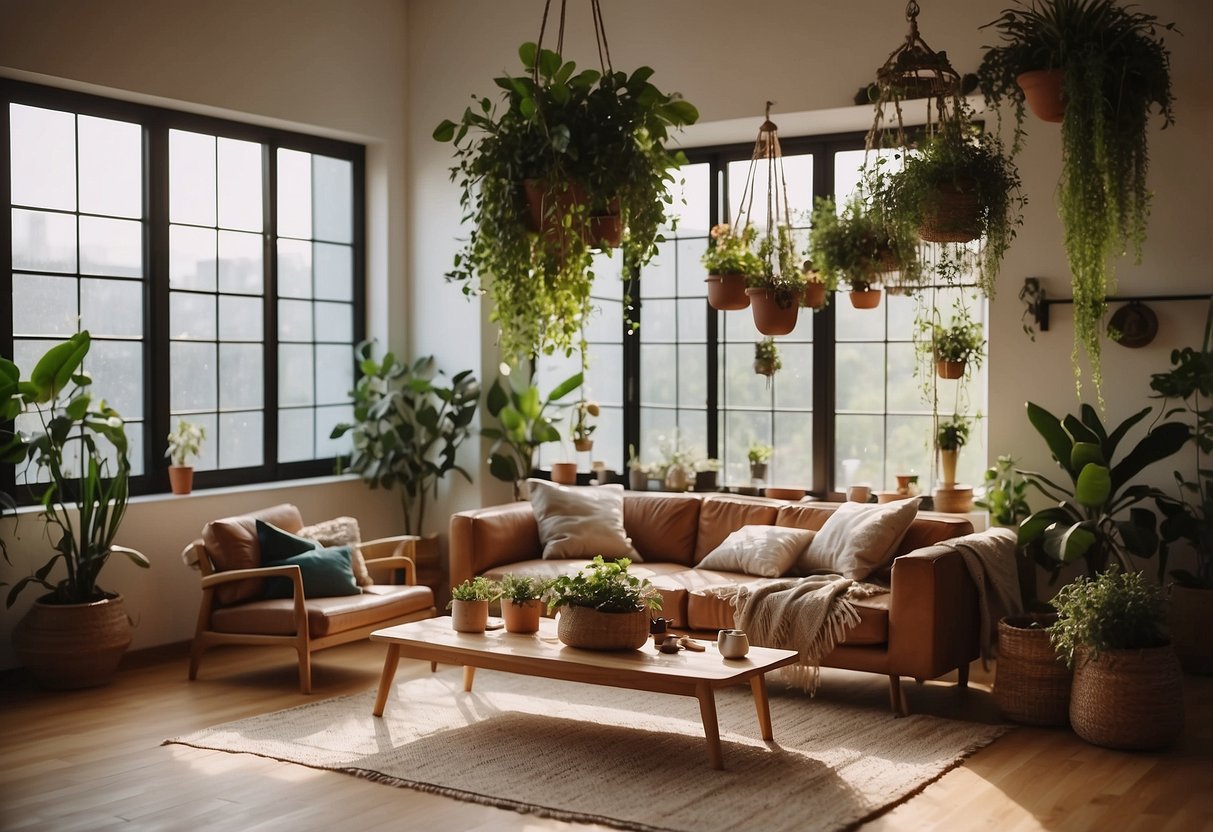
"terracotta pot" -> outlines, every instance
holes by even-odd
[[[959,379],[963,377],[966,366],[966,361],[960,361],[938,360],[936,364],[937,375],[943,379]]]
[[[63,605],[47,603],[40,598],[16,625],[12,637],[16,652],[23,664],[31,670],[38,683],[46,688],[69,689],[98,686],[110,681],[132,640],[132,625],[126,613],[122,596],[116,595],[111,598],[84,604]]]
[[[561,463],[551,463],[551,480],[555,483],[565,485],[576,485],[577,467],[576,463],[561,462]]]
[[[1213,590],[1172,585],[1169,591],[1168,621],[1174,648],[1184,670],[1189,673],[1205,675],[1213,674],[1213,641],[1210,637],[1213,632]]]
[[[551,184],[535,179],[528,179],[522,182],[528,208],[527,220],[529,229],[557,238],[564,234],[563,217],[585,205],[587,198],[583,187],[577,183],[565,183]],[[585,227],[581,231],[583,241],[589,246],[601,248],[615,248],[621,244],[623,231],[622,219],[619,215],[619,199],[614,197],[609,204],[607,213],[586,217]]]
[[[1173,649],[1169,644],[1162,647],[1101,651],[1097,659],[1090,660],[1088,651],[1081,647],[1076,651],[1074,674],[1069,714],[1072,727],[1084,740],[1103,747],[1131,750],[1149,750],[1163,748],[1173,743],[1184,728],[1183,676]]]
[[[541,615],[545,607],[544,601],[537,599],[533,599],[519,605],[507,598],[502,598],[501,603],[501,609],[506,631],[512,633],[527,634],[537,632]]]
[[[981,235],[980,208],[976,194],[969,192],[959,192],[953,189],[939,189],[922,204],[923,216],[917,231],[922,241],[963,243],[978,239]]]
[[[1057,68],[1050,70],[1035,70],[1022,73],[1016,79],[1024,94],[1029,107],[1036,117],[1046,122],[1059,123],[1064,119],[1064,102],[1062,96],[1063,72]]]
[[[753,364],[754,370],[756,374],[770,377],[776,374],[775,361],[767,359],[756,359]]]
[[[750,299],[755,326],[761,334],[772,336],[787,335],[794,330],[798,318],[799,302],[790,292],[763,288],[750,288],[745,290]]]
[[[484,633],[487,626],[489,611],[489,604],[488,600],[475,601],[451,600],[452,626],[456,632],[469,633]]]
[[[741,274],[709,274],[705,280],[707,284],[708,302],[714,309],[727,311],[744,309],[750,306],[751,301],[746,292],[746,277]]]
[[[588,649],[607,650],[637,649],[645,645],[649,637],[649,613],[645,610],[618,613],[604,612],[592,608],[568,605],[561,607],[558,625],[558,639],[568,646]]]
[[[191,493],[194,469],[190,466],[182,466],[170,465],[168,469],[169,479],[172,493],[178,495],[185,495]]]
[[[576,451],[581,452],[591,452],[594,444],[592,439],[586,438],[582,438],[580,439],[574,439],[573,443]]]
[[[853,290],[849,293],[851,303],[854,308],[861,309],[873,309],[878,307],[880,303],[882,293],[880,289]]]
[[[822,308],[826,305],[827,297],[826,285],[819,283],[809,282],[804,285],[802,303],[804,307],[816,310]]]
[[[1056,614],[1048,615],[1028,615],[1005,618],[998,622],[998,646],[994,698],[1003,716],[1018,723],[1043,726],[1060,726],[1068,723],[1072,673],[1058,657],[1045,628],[1056,621]]]
[[[612,203],[615,213],[590,216],[589,227],[590,245],[600,249],[618,248],[622,245],[623,229],[622,217],[618,214],[618,200],[614,199]]]

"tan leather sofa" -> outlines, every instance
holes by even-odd
[[[969,663],[979,655],[979,619],[977,591],[959,555],[952,552],[941,554],[933,544],[974,531],[965,516],[920,511],[901,543],[890,567],[868,579],[889,587],[887,592],[854,601],[862,620],[823,661],[823,666],[884,674],[889,678],[891,704],[898,715],[907,712],[900,677],[924,681],[957,670],[960,688],[967,685]],[[713,640],[718,629],[733,626],[733,608],[707,590],[713,586],[765,580],[744,574],[696,569],[695,565],[735,530],[745,525],[777,525],[819,530],[838,504],[819,502],[790,502],[715,494],[705,496],[627,491],[624,495],[624,526],[643,562],[632,565],[630,572],[649,579],[663,595],[663,616],[674,619],[679,630]],[[478,574],[496,578],[509,573],[551,577],[579,570],[587,560],[544,560],[531,503],[520,502],[455,513],[450,521],[450,564],[452,585]]]

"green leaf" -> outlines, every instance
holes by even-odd
[[[1094,463],[1089,463],[1082,468],[1077,479],[1075,489],[1075,498],[1080,504],[1089,508],[1099,508],[1107,502],[1112,493],[1112,483],[1110,470],[1106,466]]]
[[[1076,442],[1071,450],[1070,466],[1072,470],[1081,472],[1086,465],[1091,464],[1106,466],[1107,462],[1099,445],[1089,442]]]
[[[525,421],[530,422],[539,418],[542,412],[542,406],[540,402],[540,395],[537,387],[528,387],[519,397],[517,404],[517,410]]]
[[[579,372],[565,380],[555,387],[548,397],[546,402],[550,403],[558,401],[583,384],[584,378],[584,374]]]
[[[1064,562],[1069,563],[1084,556],[1097,540],[1096,534],[1083,523],[1072,525],[1062,536],[1060,542],[1060,559]]]
[[[1045,532],[1049,528],[1059,523],[1072,523],[1076,518],[1064,508],[1058,507],[1050,507],[1031,514],[1020,523],[1017,532],[1017,545],[1024,546],[1036,542]]]
[[[677,100],[669,103],[665,109],[677,117],[669,119],[674,124],[687,125],[696,123],[699,117],[699,113],[696,107],[689,102],[682,100]]]
[[[521,61],[524,67],[528,70],[532,70],[535,65],[537,49],[537,44],[532,42],[527,42],[520,45],[518,53]]]
[[[1143,437],[1129,454],[1113,467],[1111,474],[1111,483],[1113,490],[1117,490],[1149,465],[1167,458],[1178,451],[1190,438],[1190,430],[1187,425],[1177,422],[1169,422],[1159,426]]]
[[[1028,418],[1031,424],[1044,439],[1054,457],[1063,468],[1069,473],[1072,478],[1076,477],[1076,472],[1068,466],[1071,455],[1073,441],[1063,428],[1060,421],[1048,411],[1029,401],[1026,406]]]
[[[563,62],[561,56],[556,52],[548,49],[544,49],[540,51],[539,62],[539,69],[541,77],[550,78],[554,76],[560,69]]]
[[[1119,443],[1133,426],[1137,424],[1150,413],[1152,408],[1147,407],[1124,420],[1108,437],[1107,441],[1104,443],[1106,456],[1109,460],[1114,456],[1115,450]]]
[[[503,387],[499,378],[490,388],[486,397],[486,407],[490,415],[496,418],[503,408],[509,404],[510,400],[510,396]]]
[[[73,336],[66,341],[51,348],[37,363],[31,373],[30,380],[36,391],[37,397],[35,401],[40,404],[48,402],[55,398],[70,379],[82,362],[90,347],[90,337],[87,330]]]
[[[433,132],[433,139],[440,142],[448,142],[452,140],[454,136],[456,125],[452,120],[444,120],[437,126]]]
[[[517,467],[513,459],[501,454],[491,454],[489,461],[489,468],[491,475],[498,479],[508,482],[514,482],[519,478]]]

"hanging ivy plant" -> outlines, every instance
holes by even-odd
[[[816,201],[811,221],[810,250],[813,269],[826,280],[839,285],[844,284],[854,291],[864,291],[881,282],[883,273],[900,271],[899,285],[910,286],[917,282],[921,272],[917,255],[917,240],[911,227],[903,222],[892,222],[878,205],[870,204],[858,196],[850,200],[839,213],[832,198],[820,198]]]
[[[699,112],[677,94],[664,94],[648,81],[654,70],[644,66],[631,73],[578,69],[556,52],[526,42],[518,51],[526,74],[493,79],[505,93],[499,107],[488,97],[474,99],[458,121],[444,120],[434,131],[435,140],[454,142],[456,163],[451,175],[462,191],[461,204],[470,232],[447,277],[471,296],[487,294],[493,305],[490,317],[500,326],[500,348],[507,361],[516,363],[539,354],[569,353],[580,344],[580,330],[591,309],[592,256],[601,245],[599,222],[608,216],[622,227],[622,247],[631,264],[643,265],[656,253],[674,171],[686,157],[665,147],[671,129],[696,122]],[[525,198],[526,181],[543,206],[533,216]]]

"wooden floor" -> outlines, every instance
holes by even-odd
[[[129,656],[115,683],[98,690],[58,693],[38,691],[16,673],[0,681],[0,829],[59,830],[155,829],[164,830],[485,830],[603,829],[542,819],[251,756],[160,745],[164,739],[229,720],[375,687],[384,652],[383,645],[362,643],[325,650],[314,657],[314,695],[298,694],[295,667],[287,650],[223,647],[207,653],[198,682],[187,683],[185,649],[176,646]],[[1179,745],[1165,754],[1117,753],[1086,744],[1068,730],[1017,728],[900,806],[865,826],[864,830],[1177,830],[1213,830],[1213,678],[1186,678],[1187,729]],[[973,688],[961,697],[950,684],[907,685],[910,708],[915,711],[985,721],[998,719],[988,691],[991,677],[975,664]],[[872,675],[826,670],[818,696],[870,703],[874,719],[888,719],[886,680]],[[428,664],[404,661],[397,677],[428,672]],[[670,772],[672,777],[695,776],[690,769]]]

